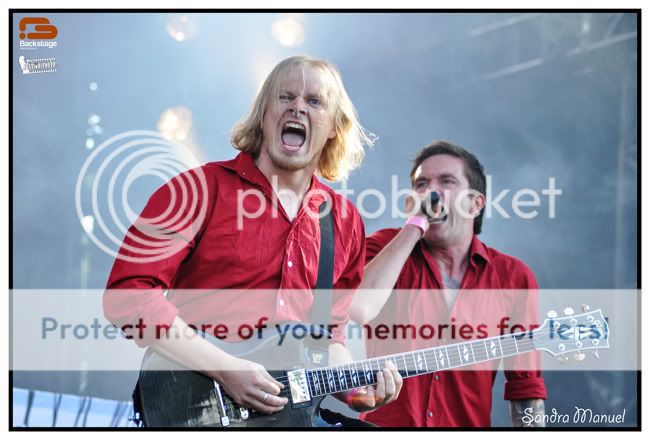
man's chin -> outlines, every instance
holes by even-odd
[[[303,169],[307,167],[310,163],[309,158],[302,156],[293,156],[285,155],[271,154],[270,157],[273,164],[276,168],[287,171],[298,171]]]
[[[289,152],[279,147],[280,151],[269,151],[269,156],[273,165],[279,169],[287,171],[299,171],[309,166],[316,158],[306,155],[304,151],[293,152]],[[305,144],[302,148],[308,148]]]
[[[429,229],[425,235],[425,239],[430,245],[434,245],[436,247],[444,247],[448,243],[450,238],[448,233],[441,228],[442,225],[438,225],[434,226],[432,225]]]

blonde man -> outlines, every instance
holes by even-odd
[[[108,284],[109,289],[148,289],[147,296],[140,292],[116,295],[107,290],[105,297],[105,314],[117,327],[141,319],[167,325],[174,334],[185,334],[190,322],[214,322],[216,318],[235,337],[234,331],[241,322],[256,322],[261,317],[269,317],[268,325],[288,321],[309,321],[313,298],[310,292],[316,286],[320,244],[318,211],[325,199],[329,199],[334,228],[334,253],[333,284],[335,291],[332,307],[333,338],[329,350],[331,363],[346,362],[352,358],[344,345],[343,329],[347,322],[353,291],[361,281],[365,259],[365,244],[363,224],[354,206],[317,180],[316,175],[332,181],[344,179],[364,158],[364,145],[372,143],[361,126],[336,68],[328,62],[307,57],[292,57],[280,62],[269,75],[257,95],[249,113],[233,130],[232,143],[240,152],[233,160],[206,164],[196,172],[185,173],[161,188],[150,199],[141,216],[141,223],[182,212],[195,227],[166,230],[168,236],[178,237],[177,251],[157,261],[136,263],[117,257]],[[198,337],[160,338],[145,331],[136,341],[141,346],[152,345],[155,350],[193,370],[202,372],[219,383],[239,404],[266,413],[280,412],[288,402],[279,395],[284,386],[270,375],[262,365],[234,357]],[[336,396],[358,410],[366,410],[394,401],[403,383],[395,365],[388,364],[377,375],[377,385],[367,389],[363,399],[348,399],[345,393]],[[239,293],[214,295],[191,301],[174,296],[164,297],[163,292],[170,289],[272,289],[276,294]],[[135,250],[150,250],[143,242],[141,228],[133,225],[119,255],[133,257]],[[191,182],[198,180],[197,176],[204,177],[205,191],[181,191]],[[205,207],[206,216],[195,223],[200,214]]]

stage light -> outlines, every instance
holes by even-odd
[[[184,107],[181,106],[168,109],[161,114],[158,124],[158,130],[165,139],[182,141],[187,139],[190,130],[192,125],[192,118],[190,110]]]
[[[169,35],[175,40],[179,42],[185,41],[194,37],[198,34],[198,24],[196,19],[188,15],[177,15],[168,20],[166,25],[166,29]]]
[[[86,148],[90,150],[90,149],[94,148],[95,144],[94,139],[92,138],[87,138],[85,144]]]
[[[304,42],[304,26],[302,20],[302,14],[289,14],[274,21],[271,31],[274,38],[283,46],[298,46]]]
[[[89,117],[88,122],[91,126],[96,125],[101,121],[101,117],[95,114],[93,114]]]
[[[92,234],[92,233],[94,229],[94,218],[92,215],[89,215],[82,217],[81,220],[82,227],[87,234]]]
[[[89,90],[93,92],[97,90],[98,88],[98,84],[95,82],[91,82],[89,85]]]

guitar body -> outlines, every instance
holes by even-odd
[[[149,348],[144,357],[138,383],[142,418],[146,427],[223,427],[221,406],[213,380],[202,374],[188,370],[162,356]],[[309,338],[296,339],[287,337],[280,344],[279,332],[270,327],[261,337],[239,343],[229,344],[206,335],[209,341],[231,355],[265,365],[268,359],[282,359],[284,364],[291,366],[291,370],[326,366],[313,364],[311,358],[326,362],[327,353]],[[325,396],[315,397],[308,403],[294,404],[289,396],[289,402],[282,411],[270,415],[258,413],[251,410],[244,410],[245,418],[242,414],[242,410],[221,387],[221,394],[228,419],[227,426],[247,428],[290,427],[310,427],[325,423],[318,417],[319,405]],[[286,371],[268,371],[275,379],[286,378]],[[297,322],[289,325],[302,325]]]

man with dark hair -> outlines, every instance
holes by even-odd
[[[504,316],[531,325],[537,322],[537,282],[532,272],[522,261],[484,245],[477,237],[481,230],[485,204],[486,180],[482,165],[474,155],[462,148],[447,142],[437,141],[426,147],[417,154],[411,173],[411,180],[415,195],[407,199],[407,210],[413,214],[402,229],[383,229],[368,237],[365,275],[351,307],[351,318],[372,328],[394,324],[413,325],[450,323],[437,334],[439,345],[447,345],[455,339],[484,338],[494,332],[493,319],[500,325]],[[490,426],[492,388],[500,360],[497,356],[471,371],[446,371],[445,365],[434,365],[424,371],[441,370],[431,374],[426,374],[406,379],[398,400],[361,417],[381,426]],[[535,415],[535,420],[542,420],[546,390],[539,371],[539,356],[534,352],[504,359],[506,376],[505,399],[510,400],[513,426],[523,426],[521,419],[525,411]],[[437,344],[412,337],[399,341],[397,348],[378,339],[366,337],[367,356],[380,356],[426,348]],[[480,328],[479,322],[487,327],[470,337],[444,334],[444,330],[463,323]],[[497,297],[485,289],[500,289]]]
[[[476,157],[465,149],[451,143],[444,141],[437,141],[432,144],[422,149],[418,154],[414,160],[410,174],[412,187],[417,191],[416,180],[416,174],[420,169],[422,163],[430,157],[438,155],[449,155],[460,159],[464,161],[464,173],[469,185],[470,189],[484,195],[486,191],[486,179],[483,167]],[[473,228],[474,234],[479,235],[481,231],[484,211],[482,208],[478,215],[474,217]],[[422,179],[418,184],[423,185]]]

